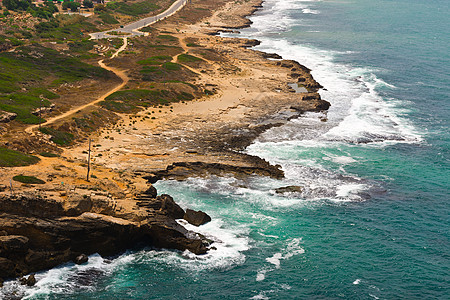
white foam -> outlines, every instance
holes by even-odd
[[[249,299],[258,300],[265,300],[270,299],[270,298],[266,296],[262,291],[261,293],[255,296],[254,296],[251,298]]]
[[[366,189],[367,185],[363,184],[346,184],[344,185],[338,186],[336,192],[336,196],[342,200],[351,200],[357,198],[355,199],[360,199],[358,195],[356,194],[361,191]]]
[[[301,10],[303,11],[302,12],[305,14],[319,14],[320,12],[318,11],[306,8]]]
[[[265,275],[267,271],[267,269],[262,269],[257,272],[256,281],[263,281],[265,279]]]
[[[275,253],[273,256],[266,258],[266,261],[275,267],[268,267],[260,269],[257,273],[256,281],[262,281],[266,278],[266,274],[275,270],[281,268],[281,261],[290,259],[294,256],[299,255],[305,253],[305,250],[300,246],[302,239],[300,238],[295,238],[288,240],[286,245],[284,249],[280,252]]]
[[[266,258],[266,261],[274,265],[278,270],[280,267],[280,259],[282,259],[284,258],[282,254],[283,253],[275,253],[272,257],[268,258]]]

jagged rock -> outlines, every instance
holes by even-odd
[[[88,256],[84,254],[82,254],[78,256],[74,259],[75,264],[79,264],[77,265],[83,264],[87,262],[88,262]]]
[[[156,198],[157,196],[157,192],[156,188],[152,185],[153,186],[150,186],[147,190],[142,193],[146,195],[147,195],[152,198]]]
[[[303,187],[299,186],[285,186],[287,187],[282,187],[275,189],[275,191],[277,194],[292,193],[301,193],[303,191]]]
[[[17,117],[17,114],[15,113],[6,112],[0,111],[0,123],[7,123],[13,120]]]
[[[264,53],[263,51],[262,57],[268,59],[266,58],[275,59],[281,59],[283,58],[279,55],[275,53]]]
[[[175,202],[171,196],[166,194],[162,194],[163,195],[156,197],[161,200],[161,206],[160,210],[164,211],[167,215],[175,219],[182,219],[185,213],[183,209],[177,204]]]
[[[80,215],[85,212],[87,212],[91,210],[93,206],[93,202],[91,198],[91,197],[84,195],[70,195],[64,203],[64,208],[69,216],[76,216]]]
[[[41,107],[37,108],[33,111],[31,112],[32,114],[37,116],[42,113],[45,113],[53,111],[53,110],[55,106],[55,104],[52,104],[48,107]]]
[[[29,240],[28,238],[24,236],[14,235],[8,235],[4,236],[0,236],[0,249],[2,252],[17,252],[24,251],[28,249],[28,244]]]
[[[245,167],[216,163],[194,162],[176,162],[168,166],[165,170],[157,171],[154,175],[142,177],[145,179],[150,180],[156,177],[163,178],[181,180],[194,176],[200,176],[211,175],[224,176],[232,174],[238,177],[254,175],[268,176],[279,179],[284,177],[284,172],[282,171],[280,166],[274,166],[262,159],[248,155],[245,157],[255,166],[249,167]],[[250,137],[246,137],[241,140],[234,139],[227,144],[234,148],[242,148],[243,145],[247,145]]]
[[[208,244],[198,237],[192,237],[184,227],[177,223],[175,219],[184,217],[184,210],[176,204],[172,197],[168,195],[162,195],[152,198],[148,195],[142,193],[142,202],[148,206],[140,208],[136,211],[118,214],[111,205],[114,201],[108,202],[107,197],[101,198],[92,197],[93,204],[91,210],[80,215],[73,213],[73,207],[68,208],[54,200],[29,194],[17,196],[9,195],[0,195],[0,231],[5,231],[8,235],[0,236],[0,278],[8,278],[20,276],[41,270],[51,268],[74,259],[82,253],[86,255],[97,253],[103,256],[115,255],[137,244],[148,245],[153,247],[177,249],[182,251],[188,250],[196,254],[205,254],[208,249]],[[90,205],[80,208],[77,203],[80,212],[89,209]],[[80,257],[75,259],[82,263],[85,258]],[[102,209],[102,205],[107,205],[110,209]]]
[[[186,212],[183,217],[186,221],[193,225],[198,226],[202,225],[211,221],[211,217],[205,213],[201,211],[196,211],[189,209],[187,209]]]
[[[2,257],[0,257],[0,278],[3,278],[12,277],[16,275],[15,268],[15,263],[12,261],[6,258]]]
[[[35,275],[33,274],[29,275],[28,278],[24,277],[23,277],[18,280],[20,281],[22,285],[33,286],[37,283],[36,282]]]

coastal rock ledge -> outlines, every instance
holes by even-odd
[[[169,195],[156,196],[156,190],[151,188],[132,199],[115,200],[94,195],[73,197],[70,201],[63,198],[43,196],[37,193],[23,193],[19,195],[0,194],[0,283],[3,279],[20,277],[33,272],[51,268],[63,263],[76,260],[82,256],[97,253],[103,256],[115,255],[136,246],[147,246],[191,251],[196,254],[203,254],[207,252],[210,241],[195,238],[182,226],[174,220],[183,217],[185,213]]]

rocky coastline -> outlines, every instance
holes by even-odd
[[[87,183],[81,180],[80,175],[84,170],[75,159],[84,148],[75,147],[64,152],[70,162],[56,170],[52,159],[43,159],[43,164],[57,171],[48,172],[45,184],[38,188],[34,185],[24,184],[17,190],[5,184],[0,186],[0,280],[17,277],[53,267],[69,261],[79,261],[78,257],[98,253],[103,256],[115,255],[132,248],[145,246],[174,249],[182,251],[188,250],[199,255],[215,250],[212,241],[194,232],[190,232],[175,220],[184,218],[196,226],[209,219],[199,212],[185,211],[168,195],[158,195],[156,190],[151,184],[163,179],[183,180],[195,176],[268,176],[279,179],[285,175],[279,166],[274,166],[262,159],[241,152],[263,132],[274,126],[280,126],[308,111],[326,111],[330,104],[320,98],[318,91],[322,87],[311,75],[309,69],[294,61],[284,60],[276,54],[269,54],[249,49],[259,41],[231,38],[222,38],[216,35],[219,31],[234,30],[247,27],[252,23],[246,18],[262,6],[262,1],[249,1],[237,6],[227,3],[215,12],[206,25],[193,25],[179,35],[195,36],[200,44],[209,45],[216,55],[223,57],[218,63],[204,68],[204,74],[213,78],[217,72],[237,82],[234,86],[226,86],[222,81],[212,84],[221,88],[223,92],[216,98],[193,104],[195,113],[187,112],[183,105],[176,106],[173,111],[181,113],[150,125],[145,123],[134,125],[135,131],[123,132],[102,144],[109,149],[96,158],[97,174],[102,174],[103,178],[93,179]],[[298,93],[288,87],[286,83],[298,83],[308,92]],[[201,105],[209,101],[218,105],[205,108]],[[223,104],[229,95],[237,102]],[[243,66],[257,70],[251,74],[247,74]],[[171,26],[170,19],[161,23],[163,28]],[[231,71],[224,67],[231,65],[242,71]],[[203,109],[208,112],[201,116],[197,113]],[[278,78],[268,76],[275,72]],[[258,78],[259,82],[251,83]],[[60,178],[66,178],[60,183]],[[58,171],[58,175],[51,174]]]

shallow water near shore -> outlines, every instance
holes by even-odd
[[[37,275],[37,287],[26,289],[10,283],[8,289],[30,299],[237,299],[393,299],[446,299],[449,294],[450,243],[449,202],[450,175],[449,144],[450,55],[448,49],[450,42],[448,2],[441,0],[427,2],[416,0],[372,1],[368,0],[330,1],[266,0],[263,9],[252,17],[253,27],[243,30],[240,36],[259,39],[263,42],[256,49],[280,54],[287,59],[295,59],[312,70],[313,77],[326,88],[320,94],[333,105],[327,113],[309,113],[280,127],[265,132],[246,151],[282,166],[287,176],[283,181],[254,177],[244,181],[231,178],[190,179],[185,182],[160,181],[155,185],[160,193],[169,193],[181,206],[206,211],[214,221],[194,229],[215,240],[217,249],[204,256],[178,252],[147,249],[127,253],[109,261],[93,255],[85,267],[69,264]],[[291,185],[302,186],[302,193],[277,194],[274,189]]]

